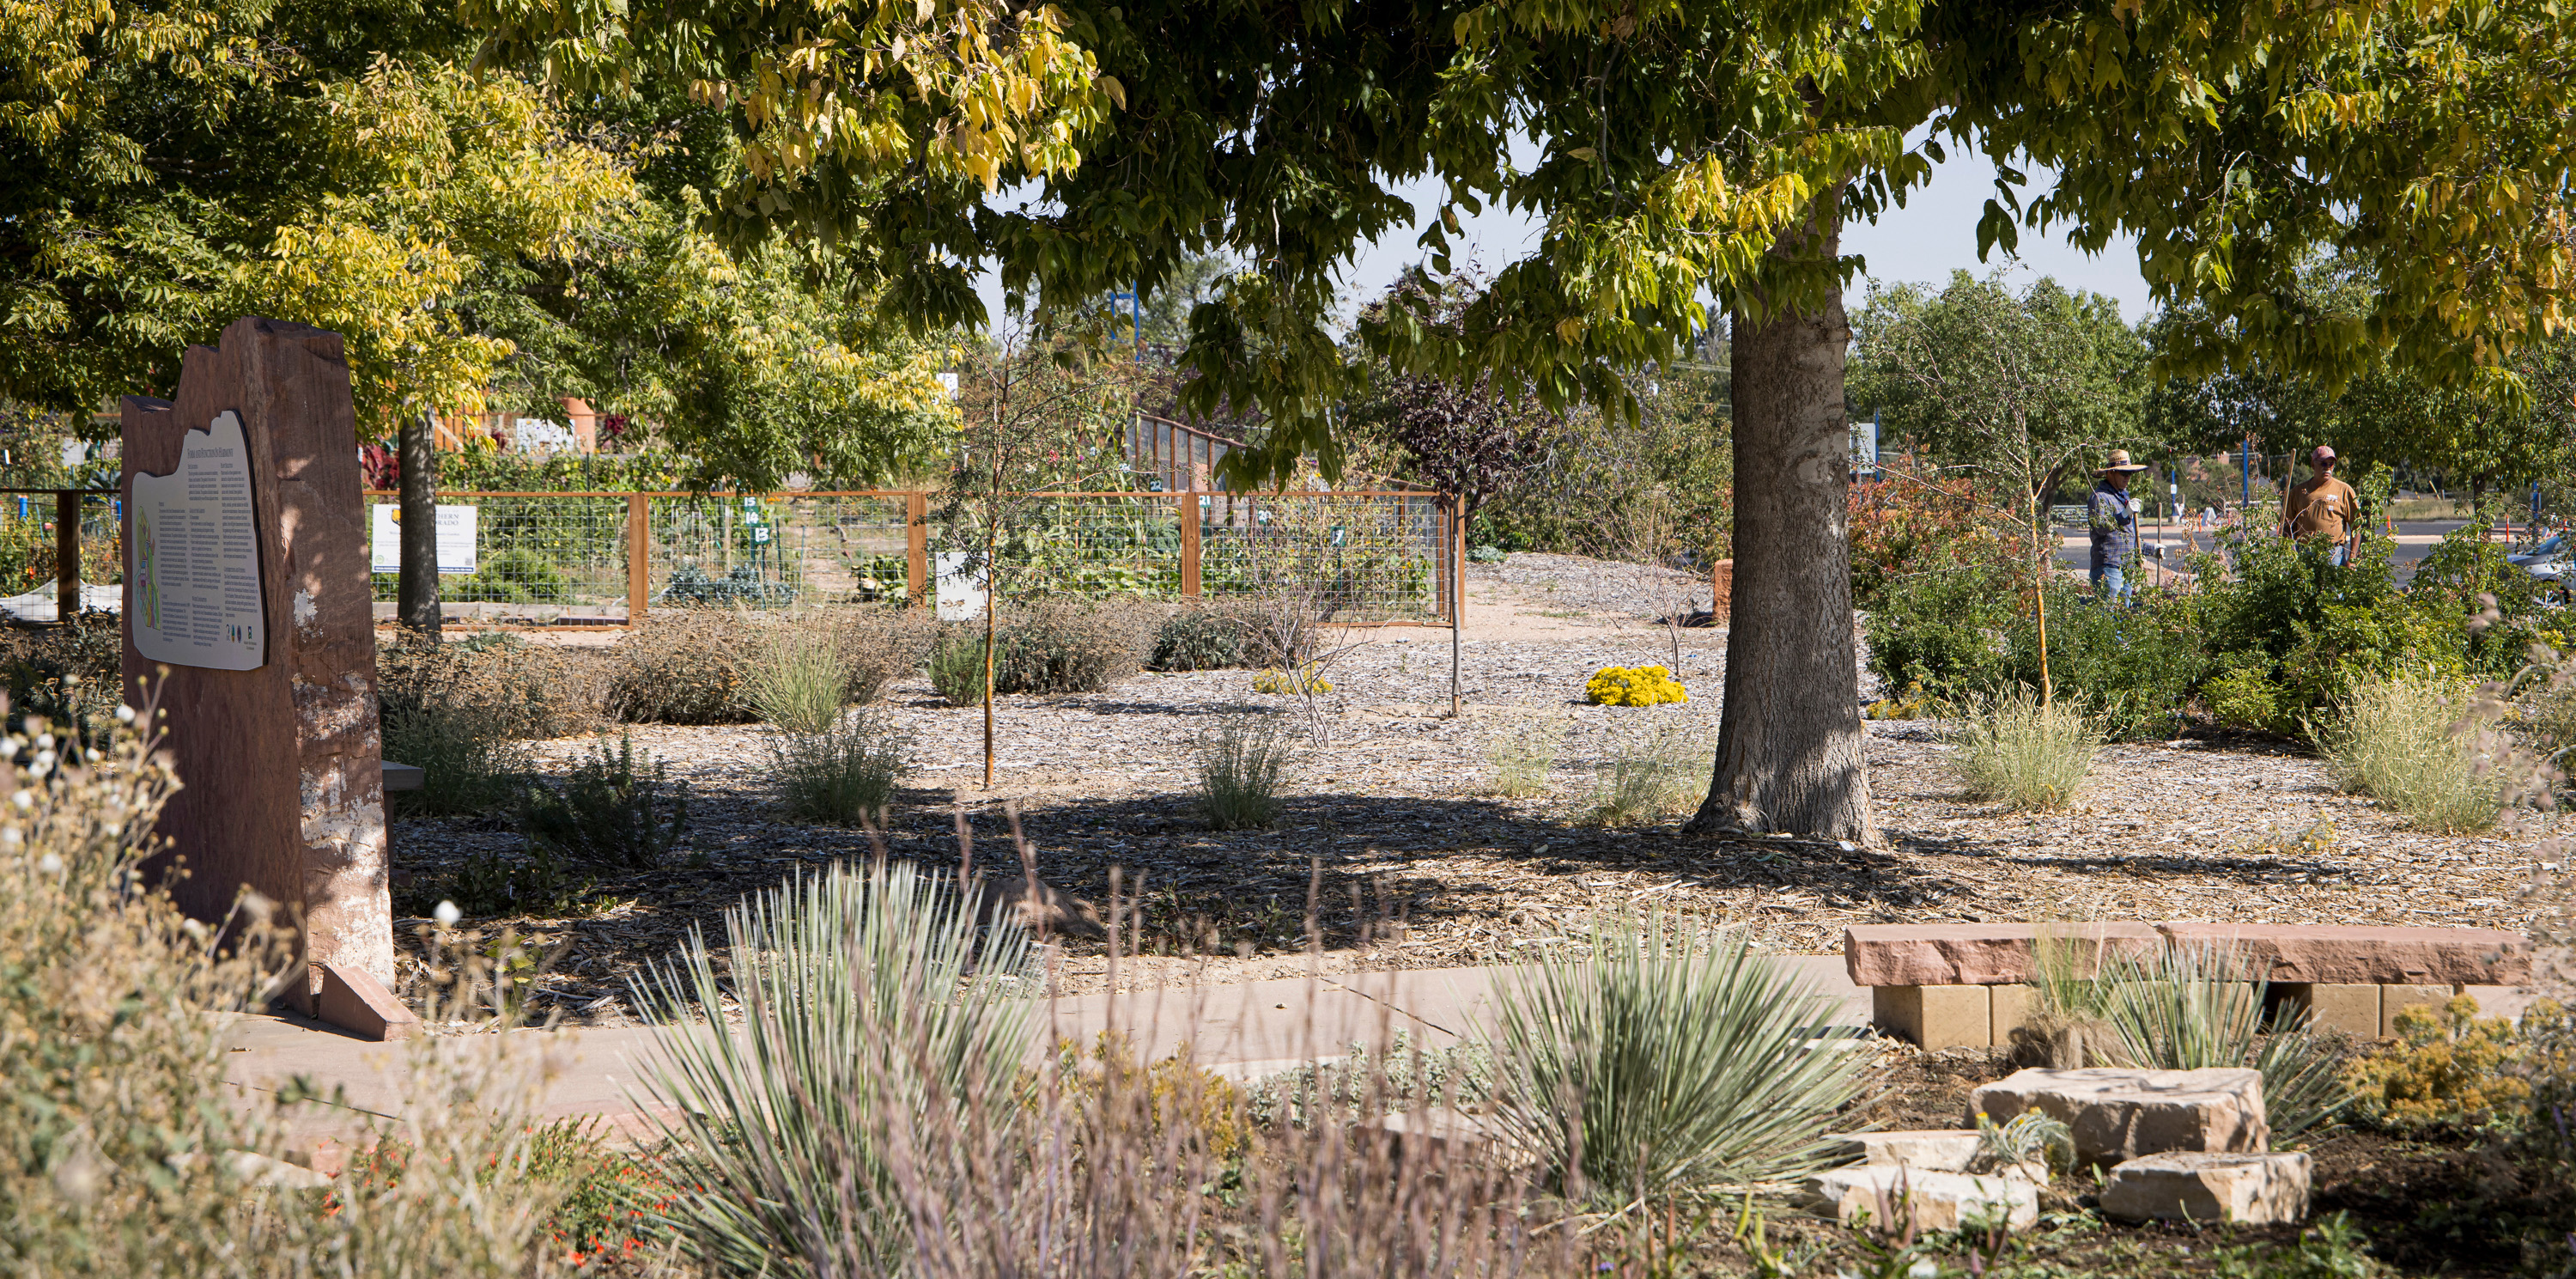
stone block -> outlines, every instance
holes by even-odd
[[[322,1020],[366,1038],[383,1041],[407,1038],[422,1029],[418,1017],[365,969],[333,963],[323,963],[321,969],[316,1015]]]
[[[2374,984],[2316,983],[2280,983],[2270,988],[2282,1007],[2305,1008],[2313,1027],[2340,1031],[2362,1039],[2377,1038],[2381,1028],[2380,987]]]
[[[2252,964],[2253,974],[2277,983],[2450,985],[2460,984],[2516,985],[2529,979],[2531,957],[2528,939],[2502,930],[2366,926],[2257,925],[2169,922],[2155,925],[2172,942],[2224,946],[2236,950]]]
[[[1881,1231],[1894,1228],[1909,1220],[1917,1231],[1947,1231],[1991,1225],[2000,1218],[2014,1231],[2035,1225],[2038,1213],[2037,1189],[2026,1181],[1998,1176],[1973,1176],[1962,1173],[1929,1171],[1889,1164],[1856,1166],[1832,1170],[1809,1179],[1805,1187],[1821,1209],[1847,1227],[1865,1222]]]
[[[2444,985],[2384,984],[2379,987],[2381,1016],[2377,1034],[2378,1038],[2397,1038],[2400,1034],[2397,1025],[2397,1016],[2404,1008],[2429,1005],[2437,1008],[2447,1003],[2454,995],[2453,987]]]
[[[2197,1223],[2290,1224],[2306,1217],[2311,1187],[2311,1159],[2306,1153],[2201,1153],[2154,1154],[2120,1163],[2109,1170],[2098,1201],[2103,1215],[2124,1220],[2185,1220]]]
[[[2028,1026],[2037,1006],[2036,990],[2030,985],[1998,985],[1990,987],[1990,1018],[1992,1042],[1998,1046],[2012,1043],[2012,1032]]]
[[[2087,1068],[2067,1070],[2028,1069],[1970,1092],[1968,1123],[1981,1111],[1999,1123],[2034,1107],[2070,1126],[2079,1164],[2107,1165],[2170,1151],[2247,1153],[2268,1150],[2269,1133],[2258,1070],[2219,1068],[2182,1071]]]
[[[1886,1033],[1901,1037],[1926,1050],[1966,1046],[1983,1047],[1992,1044],[1991,1005],[1986,987],[1975,985],[1933,985],[1929,986],[1884,986],[1873,989],[1873,1024]]]
[[[1906,1130],[1849,1134],[1833,1137],[1839,1155],[1844,1161],[1867,1165],[1900,1165],[1926,1171],[1965,1171],[1976,1154],[1981,1134],[1974,1130]]]
[[[1857,925],[1845,929],[1846,968],[1855,986],[1996,985],[2026,983],[2033,979],[2036,942],[2042,931],[2076,949],[2077,963],[2091,967],[2105,950],[2138,956],[2151,953],[2164,944],[2154,925],[2103,923],[2048,925],[1995,923],[1991,924]]]

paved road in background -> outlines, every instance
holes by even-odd
[[[2395,576],[2401,583],[2412,577],[2415,567],[2445,535],[2462,526],[2466,521],[2449,520],[2399,523],[2397,527],[2397,542],[2392,559]],[[2188,551],[2184,526],[2170,521],[2159,528],[2154,521],[2145,521],[2140,530],[2142,543],[2162,542],[2171,545],[2177,565]],[[2059,553],[2060,561],[2079,572],[2089,568],[2089,541],[2084,534],[2074,533],[2064,536]],[[2213,547],[2211,535],[2203,531],[2190,544],[2205,552]],[[2148,581],[2153,580],[2152,564],[2146,571]]]

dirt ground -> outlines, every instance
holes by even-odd
[[[1006,876],[1020,871],[1011,813],[1044,881],[1095,904],[1121,900],[1121,950],[1212,954],[1201,980],[1248,980],[1305,973],[1315,944],[1325,971],[1468,965],[1507,959],[1598,907],[1658,907],[1736,924],[1782,953],[1832,953],[1849,923],[1999,919],[2186,919],[2519,927],[2531,854],[2505,838],[2428,836],[2330,786],[2318,761],[2281,744],[2199,740],[2106,747],[2075,811],[2044,817],[2006,815],[1957,793],[1935,722],[1870,722],[1866,754],[1882,846],[1680,835],[1678,817],[1612,830],[1586,822],[1602,772],[1624,756],[1672,755],[1703,771],[1715,737],[1726,632],[1661,626],[1650,619],[1707,607],[1706,582],[1679,572],[1550,556],[1521,555],[1470,570],[1468,624],[1458,639],[1459,715],[1450,716],[1452,641],[1447,629],[1389,627],[1351,632],[1325,672],[1336,688],[1314,702],[1254,692],[1252,671],[1138,675],[1101,694],[1000,699],[993,786],[984,787],[980,711],[947,706],[919,679],[896,683],[885,704],[913,741],[915,768],[884,838],[892,855],[955,862],[968,832],[973,866]],[[865,832],[789,823],[776,816],[763,728],[642,726],[634,738],[692,786],[694,832],[682,865],[600,881],[587,918],[508,921],[557,951],[538,1004],[578,1021],[622,1021],[624,976],[698,924],[720,934],[721,908],[802,868],[871,854]],[[1308,734],[1291,782],[1288,817],[1271,831],[1213,833],[1191,811],[1192,740],[1223,715],[1282,715]],[[424,911],[442,878],[471,850],[519,847],[506,819],[397,822],[400,900]],[[1692,692],[1689,703],[1642,709],[1584,705],[1583,680],[1601,665],[1671,666]],[[1491,794],[1496,746],[1556,744],[1545,792],[1515,799]],[[1106,946],[1076,939],[1066,977],[1075,992],[1106,982]],[[562,767],[586,741],[541,743],[546,766]],[[1160,981],[1149,962],[1122,966],[1122,980]]]

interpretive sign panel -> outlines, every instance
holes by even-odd
[[[181,666],[243,671],[264,665],[267,641],[249,456],[239,418],[229,410],[215,415],[208,429],[187,432],[179,466],[167,476],[138,472],[133,477],[129,573],[134,595],[131,632],[136,650],[147,660]]]
[[[440,575],[470,575],[478,572],[478,508],[470,505],[436,505],[436,558]],[[401,571],[400,514],[398,503],[378,503],[371,506],[371,572],[389,574]]]

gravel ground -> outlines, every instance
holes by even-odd
[[[1993,919],[2188,919],[2519,927],[2531,856],[2511,840],[2412,833],[2392,814],[2331,789],[2317,760],[2276,746],[2209,741],[2107,747],[2075,811],[2042,817],[2003,814],[1957,794],[1935,723],[1871,723],[1866,754],[1884,847],[1680,835],[1677,821],[1609,831],[1583,821],[1603,766],[1622,756],[1668,755],[1700,789],[1715,734],[1724,631],[1674,631],[1629,620],[1669,607],[1656,596],[1689,574],[1517,555],[1470,587],[1470,639],[1461,646],[1463,714],[1450,719],[1447,632],[1396,628],[1356,635],[1327,671],[1336,691],[1313,704],[1253,692],[1250,671],[1139,675],[1100,695],[1000,700],[994,788],[983,789],[980,711],[945,706],[917,679],[893,687],[887,709],[913,740],[917,765],[886,837],[893,855],[954,862],[964,821],[978,868],[1017,873],[1007,805],[1047,883],[1092,902],[1134,899],[1121,947],[1216,956],[1122,964],[1121,983],[1248,980],[1309,972],[1311,940],[1325,971],[1490,963],[1548,941],[1589,908],[1653,905],[1729,921],[1781,952],[1829,953],[1848,923]],[[607,907],[588,919],[514,921],[559,953],[541,999],[577,1020],[620,1021],[624,975],[738,898],[802,867],[870,854],[864,833],[779,820],[761,727],[640,727],[634,736],[694,788],[691,865],[602,882]],[[1227,714],[1277,715],[1310,735],[1294,772],[1288,816],[1274,831],[1213,833],[1194,817],[1188,797],[1193,738]],[[397,855],[416,904],[468,850],[519,846],[506,821],[398,822]],[[1672,665],[1695,694],[1689,703],[1648,709],[1591,707],[1578,702],[1584,677],[1602,665]],[[1519,799],[1489,794],[1496,742],[1560,742],[1546,792]],[[1106,948],[1074,938],[1063,971],[1071,992],[1106,984]],[[548,767],[560,768],[584,742],[541,743]],[[1595,621],[1517,626],[1569,612]]]

